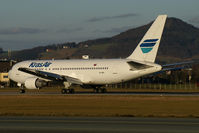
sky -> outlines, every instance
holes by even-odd
[[[4,50],[18,50],[36,47],[37,46],[69,42],[77,42],[95,39],[105,37],[110,37],[118,34],[126,30],[147,24],[155,19],[160,14],[166,14],[170,17],[175,17],[194,25],[194,26],[199,27],[199,0],[0,0],[0,47]]]

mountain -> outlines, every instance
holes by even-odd
[[[43,59],[49,59],[53,58],[57,59],[64,58],[81,58],[82,55],[89,55],[94,58],[124,58],[131,54],[152,23],[136,28],[128,30],[117,35],[109,38],[103,38],[94,40],[90,40],[78,43],[79,44],[73,43],[69,43],[54,45],[45,46],[14,52],[12,54],[12,58],[19,59],[34,59],[38,58]],[[187,59],[199,59],[199,29],[179,19],[175,18],[168,18],[166,22],[165,28],[163,34],[158,53],[158,58],[156,59],[160,62],[174,62]],[[50,52],[45,50],[50,50]]]
[[[199,56],[199,29],[179,19],[175,18],[168,18],[166,22],[165,28],[163,34],[158,53],[158,59],[167,61],[169,59],[181,59],[198,58]],[[96,40],[87,41],[82,43],[96,45],[111,44],[115,44],[110,46],[109,46],[104,54],[107,57],[121,57],[123,58],[128,56],[135,48],[152,23],[133,29],[131,29],[113,37]]]

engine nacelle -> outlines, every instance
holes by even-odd
[[[47,82],[38,78],[27,78],[25,82],[25,87],[28,89],[37,89],[43,87],[47,85]]]

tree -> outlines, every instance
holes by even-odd
[[[0,49],[0,53],[3,53],[3,49],[1,47]]]

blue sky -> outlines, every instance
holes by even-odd
[[[168,14],[169,17],[174,17],[179,18],[198,27],[199,27],[199,0],[0,0],[0,46],[5,50],[9,49],[13,50],[17,50],[35,47],[35,46],[74,41],[76,42],[103,37],[110,37],[131,28],[134,28],[150,22],[156,18],[158,14]]]

